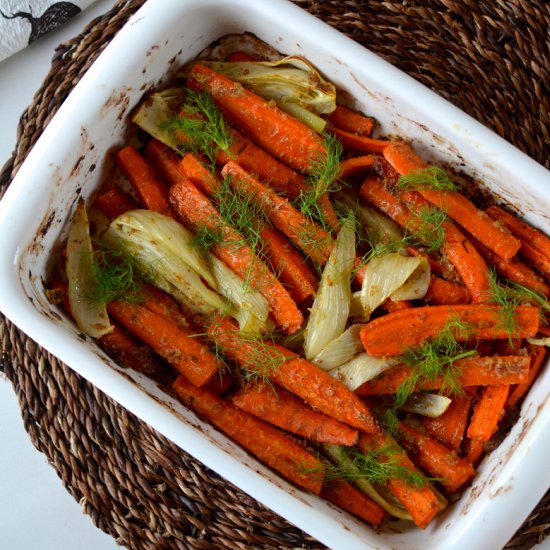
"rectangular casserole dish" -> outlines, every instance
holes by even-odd
[[[283,53],[303,55],[340,88],[356,99],[354,107],[376,118],[382,134],[398,134],[413,140],[416,150],[428,160],[447,163],[483,181],[487,189],[525,214],[527,221],[550,233],[550,173],[468,116],[398,70],[297,7],[283,0],[188,0],[184,2],[149,0],[119,33],[73,91],[36,144],[0,204],[0,309],[23,331],[111,397],[214,470],[264,504],[332,548],[447,548],[497,548],[503,546],[542,496],[550,481],[550,471],[546,466],[546,440],[550,436],[549,371],[543,372],[523,403],[521,416],[504,443],[483,462],[471,487],[446,512],[434,520],[425,531],[394,522],[378,533],[315,497],[298,490],[258,463],[239,447],[170,398],[142,375],[120,370],[94,344],[48,304],[43,286],[55,252],[60,248],[79,196],[89,200],[103,179],[105,160],[111,150],[123,144],[128,132],[129,114],[146,91],[169,79],[180,66],[218,38],[229,33],[251,32]]]

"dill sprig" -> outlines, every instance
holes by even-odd
[[[204,225],[198,225],[192,238],[190,242],[191,246],[195,248],[195,246],[204,251],[209,250],[213,246],[222,242],[223,238],[221,232],[211,228]]]
[[[87,298],[92,302],[98,304],[105,304],[113,300],[132,302],[138,302],[143,301],[142,288],[142,281],[150,279],[141,272],[135,259],[127,253],[106,248],[102,243],[96,241],[92,266],[94,277],[97,283]]]
[[[387,444],[382,447],[363,453],[356,449],[351,449],[347,455],[347,459],[337,464],[327,464],[325,476],[329,479],[344,479],[350,481],[361,479],[374,484],[383,484],[393,479],[400,479],[412,487],[419,488],[424,486],[431,481],[438,481],[438,478],[429,478],[419,472],[402,465],[401,460],[406,453],[395,444]]]
[[[162,124],[162,128],[169,130],[177,137],[181,133],[185,138],[181,148],[194,152],[205,154],[210,162],[214,164],[218,148],[227,153],[232,143],[232,139],[227,126],[219,109],[212,98],[208,93],[188,90],[179,114],[171,118]]]
[[[325,151],[311,162],[308,176],[305,184],[306,190],[301,192],[294,202],[294,204],[304,215],[322,225],[325,230],[330,230],[330,227],[319,203],[321,197],[327,193],[332,193],[338,189],[337,183],[340,173],[340,162],[343,151],[343,147],[341,141],[336,137],[331,134],[324,134],[323,141]]]
[[[433,252],[441,248],[445,241],[445,234],[444,223],[448,221],[447,214],[438,207],[430,205],[422,205],[418,211],[412,211],[414,218],[406,225],[405,229],[414,235],[414,239],[421,245],[427,248],[428,252]]]
[[[436,166],[429,166],[428,168],[412,171],[405,175],[400,176],[397,184],[400,189],[414,189],[418,190],[425,189],[444,191],[457,191],[458,187],[452,181],[448,174],[442,169]]]
[[[441,390],[459,394],[462,390],[460,383],[461,369],[456,365],[456,361],[477,354],[476,350],[466,350],[458,343],[457,338],[464,338],[468,333],[468,327],[458,319],[450,320],[442,331],[432,339],[427,341],[422,346],[413,346],[407,349],[400,358],[402,362],[415,368],[413,372],[399,387],[396,393],[394,407],[396,408],[402,406],[413,392],[418,384],[430,382],[442,377],[442,383]]]
[[[517,307],[523,304],[531,304],[539,308],[539,313],[541,318],[541,322],[545,322],[545,314],[550,312],[550,304],[544,294],[527,288],[519,283],[506,279],[500,281],[494,269],[489,269],[490,299],[498,306],[498,314],[500,325],[509,335],[512,339],[517,331],[517,320],[515,312]]]

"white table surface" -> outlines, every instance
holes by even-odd
[[[90,550],[107,550],[119,548],[111,537],[94,527],[90,518],[83,514],[79,505],[63,487],[53,468],[47,464],[46,457],[35,449],[24,429],[17,400],[10,383],[0,376],[0,550],[63,550],[67,549]],[[30,103],[34,94],[49,70],[56,45],[79,34],[87,23],[111,8],[116,0],[97,0],[93,5],[61,28],[42,38],[29,47],[0,63],[0,166],[8,159],[15,146],[16,132],[19,116]],[[550,538],[542,544],[537,546],[537,550],[550,550]]]
[[[17,400],[11,385],[6,379],[0,377],[0,549],[5,550],[63,550],[67,549],[90,550],[107,550],[119,548],[112,539],[94,526],[89,516],[83,514],[79,505],[64,488],[54,469],[48,465],[46,457],[35,449],[24,429]],[[116,0],[98,0],[93,5],[61,28],[40,39],[27,48],[0,63],[0,167],[8,159],[15,146],[17,124],[20,115],[31,102],[34,94],[49,71],[53,54],[57,45],[79,34],[87,23],[111,8]]]

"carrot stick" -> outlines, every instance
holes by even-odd
[[[321,139],[315,132],[274,105],[246,89],[226,77],[199,63],[195,63],[189,72],[187,84],[191,89],[209,92],[227,120],[247,135],[261,147],[296,170],[308,173],[312,162],[326,153]]]
[[[405,300],[393,301],[391,298],[387,298],[381,305],[380,307],[390,313],[403,310],[408,309],[412,307],[411,301]]]
[[[193,386],[181,375],[174,383],[172,387],[178,397],[184,404],[209,421],[266,464],[297,485],[316,494],[321,493],[324,467],[321,461],[281,431],[267,423],[239,409],[235,405],[220,398],[207,390]]]
[[[140,200],[148,209],[153,210],[176,219],[176,216],[168,201],[168,190],[165,184],[150,164],[132,146],[128,146],[117,152],[115,156],[116,161],[118,165],[130,181]]]
[[[99,195],[94,202],[94,206],[100,210],[111,220],[125,213],[125,212],[139,208],[139,204],[130,196],[117,187],[115,187]]]
[[[510,387],[509,385],[489,385],[482,389],[478,400],[475,404],[471,420],[467,430],[467,436],[471,439],[476,439],[484,442],[489,440],[496,431],[500,420],[504,413],[504,409],[508,398]]]
[[[522,355],[517,356],[504,356],[470,357],[458,360],[454,363],[460,370],[459,382],[462,387],[497,384],[513,384],[525,382],[529,374],[530,358]],[[402,383],[414,373],[414,367],[400,365],[387,370],[358,388],[355,393],[361,396],[372,395],[395,394]],[[444,382],[442,377],[434,380],[421,382],[415,386],[414,391],[441,389]]]
[[[391,313],[367,323],[361,331],[360,336],[367,353],[376,356],[398,355],[411,346],[417,346],[434,337],[450,323],[456,321],[468,328],[464,331],[456,331],[455,337],[458,342],[479,339],[504,339],[510,336],[509,331],[502,323],[499,308],[495,306],[475,305],[428,306],[413,308]],[[515,311],[516,331],[513,336],[518,338],[531,337],[537,333],[539,324],[539,313],[537,308],[528,306],[518,306]]]
[[[262,251],[267,257],[275,273],[277,273],[279,279],[287,288],[290,294],[297,304],[315,295],[318,284],[318,280],[309,268],[299,253],[281,233],[274,228],[265,227],[259,232],[263,242]]]
[[[180,167],[181,157],[174,151],[156,139],[151,139],[145,147],[145,155],[147,160],[170,186],[184,178],[180,171]]]
[[[222,170],[222,176],[231,176],[231,183],[236,191],[248,197],[261,207],[271,222],[283,233],[301,250],[319,264],[323,265],[329,257],[333,244],[331,236],[314,222],[297,210],[285,199],[281,197],[255,179],[238,165],[230,160]]]
[[[423,426],[427,433],[441,442],[449,448],[458,451],[461,445],[469,418],[469,414],[473,398],[475,394],[475,387],[466,387],[461,395],[452,396],[452,401],[448,408],[443,414],[436,418],[423,418]]]
[[[340,479],[329,481],[324,483],[320,496],[342,509],[361,519],[378,527],[381,525],[385,515],[384,509],[362,492],[350,483]]]
[[[336,127],[331,127],[330,130],[335,136],[339,138],[346,149],[350,149],[357,150],[362,152],[378,154],[382,153],[387,146],[391,144],[390,141],[374,139],[366,136],[358,135]]]
[[[264,384],[249,384],[232,397],[232,402],[238,407],[284,430],[317,442],[337,445],[352,446],[357,443],[358,435],[357,431],[350,428],[346,425],[320,412],[314,410],[291,394],[280,388],[269,387]]]
[[[181,160],[180,167],[181,172],[199,188],[201,192],[210,197],[214,197],[218,191],[219,193],[220,185],[215,176],[202,164],[197,156],[191,153],[186,153]]]
[[[196,327],[188,315],[176,301],[163,291],[149,284],[142,284],[142,293],[144,301],[144,306],[151,311],[161,316],[167,321],[187,332],[193,333],[197,332]]]
[[[208,383],[203,386],[203,388],[219,396],[225,394],[232,386],[235,380],[232,375],[228,372],[223,372],[218,376],[214,376]]]
[[[398,430],[401,436],[399,440],[404,449],[408,452],[415,464],[435,477],[441,478],[441,484],[451,492],[455,491],[474,476],[475,471],[471,464],[464,459],[459,457],[455,451],[451,451],[436,441],[405,422],[400,422]]]
[[[405,227],[413,221],[413,214],[401,202],[398,197],[390,193],[382,182],[376,175],[372,174],[366,178],[359,191],[361,197],[371,203],[401,226]]]
[[[425,528],[433,518],[440,511],[440,504],[436,495],[428,485],[421,487],[415,487],[402,479],[392,478],[387,483],[389,489],[392,493],[405,507],[411,515],[416,525],[421,528]],[[373,434],[360,434],[358,445],[359,450],[364,453],[382,448],[387,445],[399,448],[392,437],[380,432]],[[399,457],[399,465],[413,472],[419,472],[404,451]]]
[[[148,374],[153,374],[161,372],[163,368],[159,361],[158,357],[154,354],[151,348],[143,344],[137,342],[119,326],[115,325],[113,331],[100,337],[98,341],[99,346],[120,366]]]
[[[531,356],[531,363],[529,371],[529,375],[527,381],[518,385],[511,389],[506,406],[507,407],[513,407],[525,394],[531,386],[542,366],[546,358],[546,348],[543,346],[528,346]]]
[[[354,157],[350,158],[340,162],[340,178],[344,179],[357,174],[362,173],[370,169],[373,165],[375,161],[375,157],[372,155],[364,155],[366,156]]]
[[[236,130],[230,128],[229,131],[232,139],[232,143],[227,153],[219,149],[216,159],[216,163],[221,166],[232,160],[248,171],[256,175],[258,179],[280,193],[291,198],[297,198],[301,192],[306,190],[306,180],[303,176],[256,145],[248,138]]]
[[[540,231],[532,227],[507,211],[497,206],[491,206],[485,211],[492,218],[501,222],[514,236],[528,244],[540,252],[546,258],[548,263],[550,263],[550,239]]]
[[[521,243],[507,231],[493,222],[487,214],[477,208],[472,202],[459,192],[435,190],[428,187],[421,187],[417,190],[424,198],[443,210],[453,219],[467,230],[488,248],[504,260],[510,260],[518,251]],[[384,157],[395,170],[401,175],[406,175],[412,172],[425,169],[429,166],[424,160],[417,156],[410,146],[402,142],[393,144],[384,150]]]
[[[374,119],[366,116],[346,107],[339,105],[337,105],[335,110],[329,114],[328,119],[331,125],[345,131],[353,133],[361,136],[370,137],[374,128]]]
[[[215,356],[196,338],[192,337],[191,331],[186,331],[168,321],[163,317],[138,304],[123,302],[112,301],[107,306],[109,314],[113,316],[123,326],[155,351],[198,387],[208,383],[218,371],[219,366]]]
[[[329,374],[306,360],[298,356],[281,346],[264,342],[247,340],[239,333],[237,325],[227,318],[218,318],[210,327],[208,331],[211,338],[224,352],[227,356],[242,368],[253,371],[272,380],[310,405],[327,415],[357,429],[371,432],[378,429],[373,415],[360,399]]]
[[[219,233],[223,238],[223,242],[212,246],[211,251],[232,270],[245,280],[250,282],[251,286],[264,295],[270,305],[272,314],[278,324],[288,333],[292,333],[299,329],[303,321],[302,315],[287,291],[262,261],[256,256],[254,252],[239,233],[223,221],[219,213],[209,200],[186,178],[171,186],[170,199],[175,209],[185,223],[196,229],[203,226]]]
[[[445,305],[466,304],[470,302],[470,295],[466,287],[463,286],[432,275],[428,289],[424,299],[427,304],[434,305]]]
[[[466,439],[464,447],[463,457],[469,462],[474,465],[478,462],[481,456],[485,452],[484,446],[484,442],[480,440],[476,439]]]

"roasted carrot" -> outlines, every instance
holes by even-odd
[[[522,355],[516,356],[504,356],[470,357],[458,360],[454,363],[460,370],[458,381],[462,387],[473,386],[484,386],[494,384],[513,384],[525,382],[529,374],[530,357]],[[414,373],[414,367],[400,365],[387,370],[376,377],[357,388],[356,394],[361,396],[372,395],[395,394],[402,383]],[[441,377],[430,381],[421,381],[414,387],[415,391],[440,389],[445,381]]]
[[[378,154],[382,153],[387,146],[391,144],[390,141],[374,139],[372,138],[350,132],[337,127],[331,127],[330,130],[336,137],[338,137],[346,149],[355,150],[368,153]]]
[[[94,206],[103,212],[107,218],[111,220],[128,211],[139,208],[139,204],[130,196],[117,187],[115,187],[99,195],[94,202]]]
[[[487,214],[480,210],[468,199],[462,194],[456,191],[446,191],[431,189],[426,186],[420,186],[417,191],[426,199],[441,209],[445,211],[448,216],[453,219],[473,235],[488,248],[504,260],[509,260],[516,254],[520,247],[520,242],[506,230],[493,222]],[[392,144],[383,150],[384,157],[388,162],[400,175],[405,176],[411,172],[422,170],[428,167],[427,163],[416,154],[407,144],[401,142]]]
[[[292,333],[299,329],[303,321],[302,315],[287,291],[264,263],[256,256],[254,252],[237,231],[223,221],[219,213],[209,200],[188,180],[184,178],[170,188],[170,199],[175,209],[185,223],[195,229],[202,226],[219,233],[223,239],[222,243],[213,245],[210,250],[232,270],[245,280],[249,281],[252,287],[262,293],[270,304],[272,315],[280,326],[288,333]]]
[[[151,164],[170,186],[184,178],[180,170],[181,157],[174,151],[156,139],[151,139],[145,147],[145,155],[147,160]]]
[[[464,446],[463,457],[469,462],[475,466],[484,452],[484,442],[480,440],[476,439],[466,439]]]
[[[360,336],[367,353],[376,356],[398,355],[411,346],[417,346],[441,332],[450,323],[455,321],[468,328],[453,334],[458,342],[479,339],[491,339],[508,338],[511,334],[502,323],[500,309],[495,306],[476,305],[429,306],[407,309],[383,316],[366,324],[361,331]],[[539,312],[537,308],[526,306],[520,306],[516,308],[514,317],[517,331],[512,336],[519,338],[535,336],[539,325]]]
[[[163,291],[149,284],[142,284],[143,305],[152,312],[162,316],[166,320],[185,331],[197,332],[195,325],[190,317],[176,301]]]
[[[435,477],[441,478],[441,484],[450,491],[455,491],[474,476],[475,471],[471,464],[457,455],[456,451],[451,451],[430,437],[405,422],[400,422],[398,430],[401,444],[416,465]]]
[[[504,413],[506,403],[509,393],[510,385],[490,385],[481,389],[479,397],[474,406],[473,413],[467,431],[467,436],[471,439],[476,439],[484,442],[489,440],[496,431],[500,420]]]
[[[371,499],[352,485],[352,484],[340,479],[326,481],[321,491],[320,496],[342,509],[375,526],[380,526],[385,516],[385,510]]]
[[[108,304],[108,312],[123,326],[156,352],[190,380],[194,385],[201,386],[209,382],[218,371],[219,366],[215,356],[196,338],[191,333],[173,324],[160,315],[151,311],[144,306],[134,303],[113,301]]]
[[[402,204],[398,197],[389,192],[381,180],[376,175],[372,174],[366,178],[359,191],[361,197],[371,203],[401,226],[405,227],[413,221],[413,216],[406,206]]]
[[[277,158],[299,171],[307,173],[310,169],[312,162],[326,153],[322,140],[315,132],[299,121],[282,111],[276,106],[253,93],[226,77],[199,63],[195,63],[188,74],[187,84],[191,89],[209,92],[227,120],[247,135],[256,143]]]
[[[281,197],[254,178],[237,164],[231,161],[224,166],[221,172],[223,176],[229,176],[234,189],[259,205],[274,226],[287,236],[297,247],[319,264],[323,265],[329,257],[333,244],[331,236],[314,222],[305,216],[290,204],[287,199]]]
[[[335,110],[328,115],[328,120],[332,126],[351,133],[366,137],[370,137],[374,128],[374,119],[366,116],[358,112],[341,105],[337,105]]]
[[[140,154],[133,146],[128,146],[117,152],[115,156],[118,165],[130,181],[138,196],[143,205],[150,209],[171,217],[176,218],[175,214],[169,203],[168,196],[168,190],[164,182],[154,169]]]
[[[228,391],[232,386],[236,379],[228,372],[221,372],[219,376],[214,376],[208,383],[203,386],[203,388],[215,394],[216,395],[220,396],[228,392]]]
[[[531,357],[531,361],[528,378],[526,382],[519,384],[510,390],[510,393],[505,407],[512,407],[522,398],[529,389],[540,370],[546,358],[546,348],[543,346],[533,346],[529,345],[528,347]]]
[[[352,157],[342,161],[340,164],[340,178],[345,179],[351,176],[359,174],[364,172],[368,170],[372,167],[375,162],[375,157],[372,155],[366,155],[364,156],[356,157]]]
[[[116,362],[123,367],[133,369],[148,374],[153,374],[161,372],[164,369],[159,360],[150,347],[138,342],[117,325],[114,325],[114,330],[98,339],[99,346]]]
[[[266,376],[316,409],[354,428],[368,432],[377,430],[377,423],[369,409],[362,403],[360,399],[329,374],[306,360],[298,356],[281,346],[267,342],[251,341],[239,334],[237,325],[227,318],[219,318],[213,322],[208,331],[211,338],[224,352],[227,356],[242,368],[256,372],[261,376]]]
[[[402,479],[396,478],[391,478],[387,483],[389,489],[410,513],[416,525],[422,529],[426,527],[436,514],[440,511],[441,507],[437,497],[431,488],[427,485],[420,487],[416,487]],[[369,451],[376,450],[389,446],[399,449],[392,437],[379,431],[379,432],[372,434],[361,433],[359,438],[358,447],[361,452],[368,453]],[[412,472],[419,472],[404,451],[398,455],[399,465],[404,468]]]
[[[262,251],[268,259],[279,279],[287,288],[290,294],[297,304],[301,303],[305,300],[314,296],[318,285],[318,280],[309,268],[299,253],[291,244],[286,237],[277,230],[269,227],[264,227],[260,232],[260,236],[262,240]]]
[[[357,444],[358,432],[339,421],[313,409],[291,394],[279,387],[262,384],[249,384],[232,397],[233,403],[238,407],[284,430],[317,442],[338,445],[351,446]]]
[[[381,305],[380,307],[384,310],[390,313],[407,309],[411,308],[412,306],[411,302],[407,300],[403,300],[395,301],[388,297]]]
[[[436,276],[432,275],[426,295],[424,296],[424,300],[427,304],[434,305],[445,305],[466,304],[470,302],[470,295],[466,287],[446,280]]]
[[[434,418],[423,418],[423,427],[428,434],[441,442],[450,449],[457,451],[459,450],[466,431],[472,401],[477,387],[464,387],[464,392],[459,395],[451,395],[452,401],[447,410],[441,416]]]
[[[220,189],[220,185],[215,176],[203,165],[198,157],[192,153],[186,153],[183,157],[180,164],[180,169],[184,176],[188,178],[205,194],[210,197],[216,196]]]
[[[550,265],[550,239],[540,231],[524,222],[517,217],[498,206],[491,206],[485,211],[492,218],[500,222],[516,237],[522,241],[530,245],[545,257]]]
[[[180,376],[174,383],[172,387],[178,397],[184,404],[209,421],[266,464],[297,485],[316,494],[320,493],[322,488],[324,467],[321,461],[302,446],[273,426],[239,409],[231,403],[202,388],[198,388],[188,382],[184,377]]]

